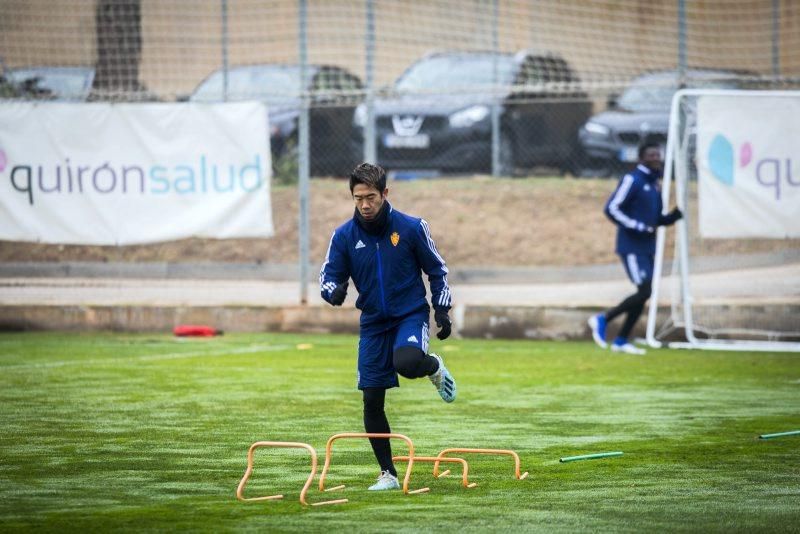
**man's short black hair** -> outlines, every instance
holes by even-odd
[[[653,148],[660,150],[660,144],[650,140],[646,140],[640,144],[638,148],[638,159],[641,161],[643,158],[644,154],[648,149]]]
[[[368,163],[361,163],[351,173],[349,182],[351,194],[357,184],[363,184],[376,189],[381,193],[386,189],[386,172],[382,167]]]

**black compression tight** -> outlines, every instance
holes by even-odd
[[[391,433],[390,428],[384,409],[386,388],[363,388],[363,402],[364,424],[366,433]],[[369,440],[376,458],[382,471],[390,471],[394,476],[398,476],[396,470],[393,464],[390,440],[385,438],[370,438]]]
[[[394,351],[393,360],[393,365],[398,374],[409,379],[419,378],[431,375],[438,370],[438,359],[426,354],[417,347],[409,346],[403,346]]]
[[[419,378],[430,375],[437,371],[439,366],[437,359],[426,354],[418,348],[410,346],[405,346],[397,349],[393,356],[393,364],[397,372],[405,378]],[[386,389],[382,388],[363,388],[364,425],[366,433],[391,433],[390,427],[384,410]],[[390,440],[385,438],[370,438],[371,446],[382,471],[390,471],[393,475],[398,476],[393,464]]]
[[[617,336],[627,339],[635,324],[643,312],[645,305],[651,294],[651,282],[648,280],[637,286],[637,292],[629,296],[615,307],[604,314],[608,323],[618,316],[625,313],[626,315],[623,325]]]

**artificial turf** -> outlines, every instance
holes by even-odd
[[[516,481],[509,457],[466,456],[474,489],[462,489],[457,466],[447,478],[433,479],[430,464],[416,466],[411,487],[429,486],[430,493],[418,495],[365,491],[379,473],[366,440],[337,441],[327,485],[347,484],[342,493],[320,493],[313,484],[310,502],[345,496],[349,504],[304,508],[297,499],[309,471],[308,453],[298,449],[260,449],[246,496],[284,493],[283,501],[244,503],[234,497],[250,444],[259,440],[307,442],[319,452],[321,469],[328,437],[339,432],[361,432],[361,396],[355,388],[355,336],[269,334],[233,335],[210,339],[178,339],[163,335],[30,333],[0,334],[0,529],[48,531],[258,531],[262,532],[497,531],[589,532],[696,531],[798,531],[800,527],[800,435],[760,441],[758,434],[800,430],[800,355],[652,350],[645,356],[611,354],[586,343],[488,340],[451,340],[433,343],[458,381],[459,397],[451,406],[442,402],[428,380],[406,381],[387,394],[387,412],[393,431],[413,438],[417,455],[433,455],[447,447],[503,448],[517,451],[529,478]],[[561,463],[560,457],[623,450],[621,457]],[[393,443],[395,454],[407,454],[404,443]]]

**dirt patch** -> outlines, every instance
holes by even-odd
[[[602,213],[604,203],[616,185],[616,180],[586,180],[554,178],[498,179],[488,177],[391,181],[389,198],[395,208],[403,212],[424,218],[429,222],[439,250],[451,266],[558,266],[612,263],[618,261],[614,253],[614,227]],[[268,239],[188,239],[157,244],[120,247],[53,245],[0,241],[0,261],[197,262],[292,263],[298,261],[298,200],[296,187],[273,187],[272,204],[275,235]],[[332,230],[352,215],[353,206],[347,183],[342,180],[316,180],[311,181],[311,261],[315,264],[322,261]],[[785,243],[754,240],[744,245],[747,252],[763,252],[785,248]],[[704,244],[708,254],[731,252],[731,245],[722,242]],[[742,244],[735,248],[741,253]]]

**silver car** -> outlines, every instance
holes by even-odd
[[[680,88],[740,88],[753,78],[752,73],[707,69],[690,69],[684,72],[683,84],[679,80],[678,70],[659,71],[640,76],[618,97],[609,99],[609,109],[591,117],[579,130],[579,138],[586,164],[586,173],[605,176],[621,172],[634,166],[638,158],[638,146],[645,141],[659,143],[663,149],[666,144],[671,103],[674,93]]]

